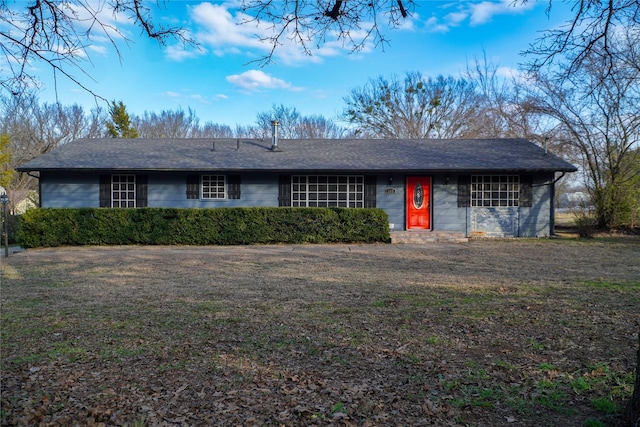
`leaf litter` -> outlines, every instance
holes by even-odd
[[[619,407],[630,396],[640,308],[640,241],[630,240],[597,242],[518,240],[473,242],[451,245],[330,245],[215,247],[92,247],[30,250],[13,256],[2,263],[2,404],[1,425],[85,426],[396,426],[536,425],[581,426],[590,419],[614,426],[618,418],[598,411],[591,402],[604,397]]]

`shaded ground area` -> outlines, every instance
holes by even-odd
[[[2,260],[1,319],[2,340],[1,425],[251,426],[294,425],[582,426],[615,425],[620,407],[631,394],[640,316],[640,240],[634,239],[473,241],[466,244],[406,245],[195,247],[98,247],[30,250]]]

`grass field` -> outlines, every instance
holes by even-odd
[[[640,239],[567,239],[476,241],[463,244],[413,245],[332,245],[216,247],[90,247],[29,250],[1,260],[1,425],[245,426],[318,425],[397,426],[596,426],[615,425],[619,412],[632,390],[640,317]]]

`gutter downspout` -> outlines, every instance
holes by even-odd
[[[20,173],[25,173],[29,176],[37,180],[38,182],[38,207],[42,209],[42,192],[41,185],[40,174],[36,175],[32,175],[30,170],[26,172],[22,172]]]
[[[550,232],[550,237],[555,235],[555,184],[566,175],[566,171],[562,171],[561,175],[557,178],[553,180],[553,181],[550,185],[551,194],[550,203],[550,227],[549,234]]]

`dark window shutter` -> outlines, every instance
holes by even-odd
[[[200,175],[187,175],[186,180],[186,195],[187,199],[199,199],[200,195],[199,187],[200,183]]]
[[[281,175],[279,178],[279,187],[278,206],[282,206],[291,207],[291,175]]]
[[[143,208],[148,206],[148,175],[136,175],[136,207]]]
[[[519,205],[521,207],[532,207],[532,184],[533,180],[531,175],[524,175],[520,177],[520,182]]]
[[[111,207],[111,175],[100,175],[99,180],[99,189],[100,187],[99,194],[100,198],[99,205],[101,207]]]
[[[227,183],[228,199],[241,199],[241,175],[228,175],[227,178]]]
[[[470,175],[462,175],[458,177],[458,207],[470,207],[471,203],[471,179]]]
[[[377,177],[374,175],[364,176],[365,194],[365,201],[364,208],[376,208],[376,192],[377,187],[376,185],[377,181]]]

